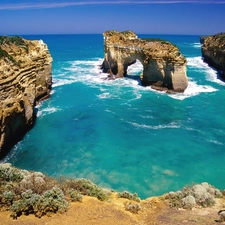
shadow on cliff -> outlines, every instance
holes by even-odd
[[[210,68],[216,72],[216,76],[217,76],[216,78],[223,82],[225,82],[225,72],[224,72],[218,68],[217,69],[215,65],[214,67],[214,63],[208,59],[206,57],[206,60],[203,56],[202,58],[203,62],[205,62]]]
[[[225,82],[225,73],[219,70],[219,71],[212,67],[212,69],[216,70],[217,79],[222,80],[220,81]]]
[[[10,141],[4,143],[0,149],[0,160],[4,159],[10,152],[17,143],[23,140],[23,139],[28,132],[35,127],[36,122],[37,118],[37,114],[38,110],[37,108],[34,108],[33,117],[33,122],[28,126],[24,126],[16,131],[12,137],[11,137]]]

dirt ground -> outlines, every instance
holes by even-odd
[[[195,208],[191,210],[177,209],[171,209],[162,198],[156,197],[151,198],[141,201],[140,205],[142,208],[137,215],[125,210],[124,206],[124,202],[129,201],[126,199],[118,198],[114,194],[108,201],[102,202],[92,197],[84,196],[82,203],[71,203],[67,211],[62,214],[53,214],[50,216],[45,216],[41,218],[38,218],[33,215],[25,216],[24,214],[15,220],[10,217],[10,211],[0,212],[0,225],[74,225],[144,225],[219,225],[225,224],[225,222],[216,222],[219,218],[218,211],[225,208],[225,199],[217,199],[215,206],[208,208]]]

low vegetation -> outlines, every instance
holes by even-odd
[[[215,198],[219,198],[223,197],[221,191],[205,182],[201,183],[203,184],[196,184],[190,187],[185,187],[180,191],[175,192],[171,192],[165,195],[165,197],[169,202],[170,206],[174,208],[178,208],[191,209],[196,206],[206,207],[213,206],[215,202]]]
[[[23,48],[28,54],[28,46],[22,37],[18,36],[0,36],[0,59],[3,58],[6,60],[8,59],[9,60],[15,64],[19,64],[18,65],[22,62],[16,62],[16,61],[13,57],[13,56],[9,54],[6,50],[4,50],[3,46],[9,46],[13,44],[19,47],[19,48]]]
[[[164,40],[160,38],[140,38],[143,40],[151,42],[159,42],[163,44],[169,44],[167,45],[172,44],[168,41]]]
[[[118,195],[119,198],[125,198],[129,200],[134,200],[132,201],[140,202],[140,198],[139,198],[137,193],[131,194],[131,193],[127,191],[122,191],[124,192],[119,192]]]
[[[18,46],[18,47],[22,47],[23,48],[28,52],[28,46],[22,37],[18,36],[0,36],[0,46],[2,45],[6,45],[4,44],[8,45],[12,44],[12,43]]]
[[[11,216],[15,219],[21,215],[26,215],[33,214],[39,218],[45,215],[50,215],[57,212],[61,213],[66,212],[70,202],[81,202],[84,195],[95,197],[100,201],[104,201],[109,199],[112,192],[101,188],[89,180],[81,178],[82,179],[68,179],[64,177],[60,177],[57,179],[46,176],[40,172],[32,172],[25,170],[21,170],[14,167],[8,163],[0,164],[0,211],[8,210],[11,211]],[[167,201],[170,207],[177,208],[191,209],[197,206],[204,207],[209,207],[215,204],[215,198],[219,198],[223,197],[221,191],[205,182],[201,184],[196,184],[189,187],[185,187],[180,191],[167,193],[162,198],[166,203]],[[117,193],[118,198],[123,198],[127,199],[124,203],[124,209],[137,215],[141,209],[141,201],[137,193],[133,194],[127,191]],[[224,216],[224,212],[221,211],[220,216]]]
[[[129,211],[133,213],[138,214],[138,213],[142,208],[140,204],[141,203],[134,203],[126,201],[125,203],[124,201],[125,210]]]
[[[66,211],[69,205],[69,202],[76,202],[74,201],[82,202],[83,195],[86,195],[95,197],[102,201],[108,199],[110,192],[100,188],[89,180],[85,179],[68,179],[61,177],[57,180],[53,178],[45,176],[45,175],[39,172],[31,172],[24,170],[20,170],[11,166],[11,164],[0,164],[0,209],[6,210],[10,210],[12,218],[16,218],[22,215],[26,215],[33,214],[39,218],[45,215],[58,212],[62,213]]]

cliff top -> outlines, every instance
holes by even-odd
[[[221,32],[223,33],[214,34],[216,35],[204,36],[200,37],[200,41],[203,45],[203,47],[207,46],[207,47],[216,49],[217,50],[224,51],[225,49],[225,33]]]
[[[34,41],[26,40],[19,36],[0,36],[0,66],[3,66],[7,64],[11,64],[15,66],[19,67],[26,61],[30,59],[31,60],[35,59],[35,57],[40,57],[48,51],[46,44],[44,44],[42,40],[36,41]]]
[[[83,179],[66,179],[61,177],[58,181],[52,178],[47,177],[40,172],[34,172],[25,170],[21,170],[11,166],[11,164],[8,163],[4,164],[0,164],[0,197],[1,201],[0,208],[0,218],[1,224],[13,224],[17,223],[22,225],[29,224],[98,224],[102,225],[109,224],[115,225],[118,224],[163,224],[172,225],[184,224],[193,225],[214,224],[216,220],[221,219],[217,214],[219,210],[223,209],[225,202],[224,197],[220,191],[207,183],[197,184],[190,187],[183,188],[182,191],[173,192],[157,197],[148,198],[144,200],[140,200],[137,195],[125,191],[121,193],[100,188],[89,180]],[[194,191],[196,202],[193,206],[191,197]],[[184,192],[187,196],[184,200],[180,198]],[[215,199],[212,195],[218,195]],[[18,220],[13,221],[12,217]],[[35,218],[33,214],[40,219]]]
[[[138,52],[143,52],[145,55],[155,59],[162,58],[163,58],[168,61],[178,61],[182,63],[186,63],[186,59],[185,58],[181,53],[177,46],[168,41],[163,40],[158,38],[138,38],[137,34],[133,33],[135,32],[129,31],[120,32],[113,30],[109,31],[107,31],[103,33],[103,34],[105,41],[105,45],[110,46],[112,46],[120,48],[126,48],[133,49]]]
[[[14,225],[12,224],[29,225],[31,224],[40,225],[46,224],[51,225],[66,225],[71,224],[78,225],[82,224],[89,225],[99,224],[98,225],[137,225],[166,225],[182,225],[180,224],[189,225],[204,225],[208,224],[213,225],[220,225],[225,223],[219,223],[214,221],[219,220],[218,210],[219,211],[224,203],[224,199],[218,199],[217,203],[214,207],[208,208],[196,208],[192,210],[178,210],[169,208],[161,199],[160,197],[153,197],[141,202],[142,209],[138,214],[134,214],[125,210],[124,205],[125,199],[119,199],[114,196],[107,202],[102,202],[93,197],[85,196],[82,202],[77,202],[71,203],[67,211],[62,214],[58,213],[54,215],[45,216],[41,218],[38,218],[33,215],[26,216],[24,215],[19,217],[16,221],[11,218],[9,211],[0,211],[0,218],[1,224]]]

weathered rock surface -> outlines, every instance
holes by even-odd
[[[221,33],[212,36],[202,37],[200,37],[200,42],[203,44],[201,49],[204,60],[206,62],[211,66],[218,70],[222,71],[221,77],[224,79],[225,79],[225,33]]]
[[[34,108],[37,103],[43,99],[49,97],[52,81],[52,77],[51,73],[52,69],[52,58],[46,45],[41,41],[30,41],[17,37],[6,37],[2,36],[0,39],[0,157],[6,154],[9,149],[15,144],[19,137],[23,136],[31,127],[34,124],[35,118]]]
[[[187,88],[188,84],[188,79],[186,75],[186,60],[177,47],[166,41],[151,39],[142,39],[138,38],[136,34],[131,31],[122,32],[112,31],[107,31],[103,33],[104,39],[104,61],[102,65],[103,72],[107,72],[111,74],[110,79],[119,78],[127,75],[127,68],[138,60],[142,63],[143,67],[143,72],[140,77],[143,85],[150,85],[154,88],[161,90],[167,90],[171,92],[183,92]]]

